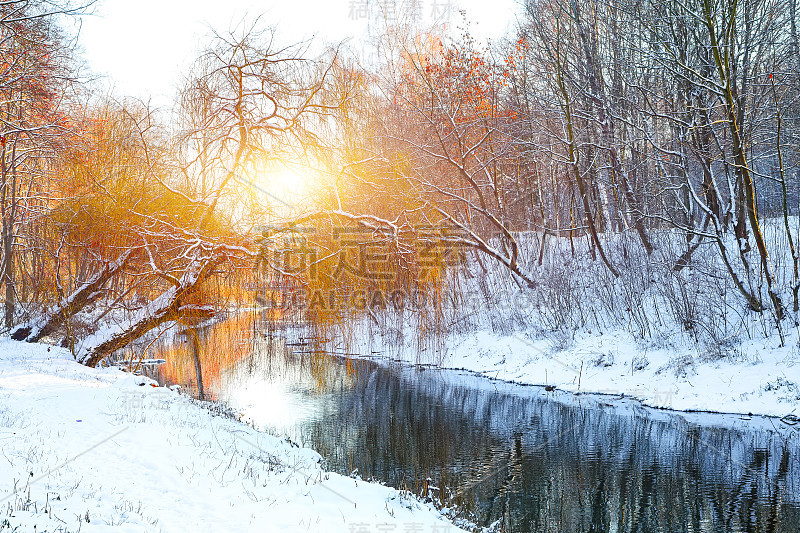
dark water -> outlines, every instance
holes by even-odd
[[[208,389],[261,427],[285,435],[322,453],[330,470],[382,481],[458,509],[461,515],[495,531],[642,532],[712,531],[717,532],[800,532],[800,426],[790,427],[776,420],[716,415],[685,415],[643,408],[633,402],[544,391],[540,388],[511,385],[457,372],[343,359],[315,353],[256,335],[239,345],[243,355],[206,385]]]

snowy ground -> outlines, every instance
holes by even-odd
[[[257,431],[228,417],[217,415],[174,391],[153,386],[149,380],[113,369],[90,369],[76,364],[64,349],[0,340],[0,531],[111,531],[224,531],[403,532],[438,533],[459,531],[434,510],[388,487],[321,471],[319,454]]]
[[[336,350],[381,356],[416,364],[432,363],[443,368],[464,369],[493,378],[519,383],[548,386],[570,392],[597,393],[636,398],[646,405],[676,410],[769,415],[781,417],[788,415],[800,416],[800,353],[796,338],[787,340],[785,347],[779,347],[776,338],[771,345],[761,340],[745,342],[721,359],[702,352],[698,347],[686,344],[676,346],[662,341],[658,347],[637,342],[626,332],[578,333],[565,349],[557,341],[523,333],[502,335],[485,331],[447,338],[442,350],[420,350],[414,343],[414,332],[408,332],[400,338],[397,334],[384,336],[356,335],[362,341],[346,343],[339,341]]]

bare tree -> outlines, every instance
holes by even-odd
[[[64,221],[65,241],[79,247],[82,239],[96,239],[91,232],[75,234],[77,219],[112,220],[122,236],[113,246],[96,251],[102,258],[91,273],[78,282],[48,309],[15,331],[15,338],[37,341],[69,321],[70,317],[89,306],[104,307],[105,324],[79,336],[75,357],[90,367],[147,332],[166,323],[197,320],[213,314],[213,291],[205,289],[210,279],[255,258],[257,251],[253,242],[234,227],[232,217],[237,206],[237,184],[259,158],[274,156],[288,139],[304,137],[314,114],[323,115],[329,107],[320,98],[331,60],[304,60],[305,45],[277,48],[273,31],[259,31],[253,26],[225,36],[216,35],[212,46],[200,57],[183,93],[180,109],[184,129],[173,139],[159,125],[152,110],[139,104],[111,105],[115,110],[107,118],[117,125],[100,132],[90,143],[105,143],[109,150],[95,150],[96,162],[79,173],[87,186],[84,198],[60,203],[49,212]],[[119,246],[137,249],[135,255]]]
[[[17,250],[22,244],[19,240],[19,231],[24,224],[42,210],[45,201],[42,192],[47,189],[46,182],[61,146],[63,136],[68,131],[66,118],[61,107],[65,92],[74,79],[70,66],[70,50],[55,21],[56,15],[75,11],[56,2],[39,5],[15,1],[0,4],[0,116],[0,216],[2,220],[0,231],[0,249],[3,253],[0,268],[0,280],[5,288],[4,321],[6,328],[10,328],[15,317],[17,294]]]

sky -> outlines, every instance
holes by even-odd
[[[93,73],[100,75],[116,96],[131,96],[150,101],[157,106],[168,106],[181,79],[212,29],[223,32],[245,19],[250,20],[260,14],[265,26],[275,25],[280,39],[288,45],[314,36],[316,42],[350,40],[350,44],[357,47],[374,27],[382,13],[392,13],[390,0],[261,0],[101,0],[95,7],[93,15],[81,17],[80,42],[87,65]],[[403,0],[395,0],[396,9],[404,13],[415,13],[422,25],[445,24],[452,30],[461,24],[460,10],[464,10],[471,25],[471,33],[482,39],[496,39],[514,24],[519,8],[517,0]]]

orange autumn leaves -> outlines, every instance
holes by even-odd
[[[424,105],[430,109],[437,107],[447,111],[456,125],[471,123],[477,120],[514,118],[517,113],[503,107],[503,92],[517,73],[517,61],[525,46],[524,40],[520,40],[512,51],[499,58],[494,57],[486,50],[476,50],[472,38],[465,34],[461,42],[446,46],[439,40],[427,44],[425,51],[414,54],[406,53],[404,59],[406,64],[400,86],[403,98],[418,105]]]

